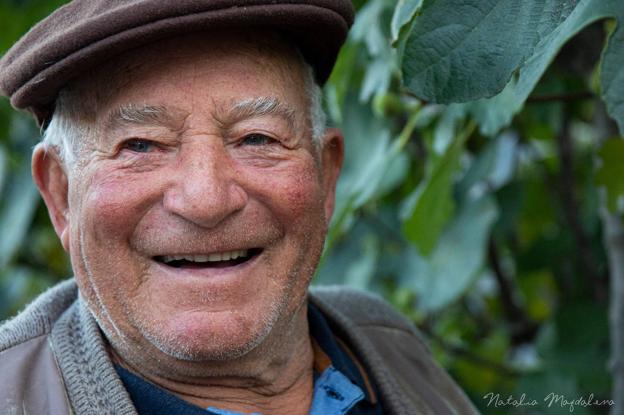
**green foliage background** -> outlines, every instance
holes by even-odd
[[[624,13],[617,0],[564,1],[560,0],[398,0],[358,0],[356,22],[326,90],[326,105],[331,121],[345,132],[347,157],[339,186],[337,205],[324,256],[315,284],[346,284],[382,294],[419,326],[438,360],[447,368],[484,413],[529,413],[528,408],[489,408],[483,396],[490,392],[540,400],[552,391],[574,398],[593,394],[596,399],[610,398],[608,301],[609,273],[602,215],[620,213],[624,173],[621,162],[624,150],[616,125],[624,126],[624,35],[617,25]],[[41,290],[72,273],[29,176],[30,151],[40,135],[28,117],[13,112],[5,99],[0,104],[0,320],[13,314]],[[5,50],[34,23],[64,1],[5,1],[0,2],[0,52]],[[530,413],[569,413],[569,408],[541,406]],[[607,408],[576,408],[576,414],[605,413]]]

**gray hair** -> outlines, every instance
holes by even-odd
[[[85,120],[83,101],[83,97],[70,88],[65,88],[59,93],[55,105],[55,110],[48,126],[43,133],[42,142],[45,149],[56,148],[61,159],[68,166],[74,165],[78,159],[79,147],[84,140],[92,136],[94,132],[94,124]],[[314,72],[311,66],[301,58],[303,67],[304,87],[304,92],[308,98],[309,113],[307,114],[312,140],[317,150],[321,147],[323,135],[326,129],[327,118],[322,103],[322,90],[315,80]]]

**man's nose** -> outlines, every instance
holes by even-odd
[[[164,195],[163,203],[166,210],[200,226],[210,228],[216,226],[231,215],[243,209],[247,203],[248,197],[246,192],[237,180],[237,175],[233,163],[222,143],[195,143],[187,149],[182,149],[176,164],[176,170]]]

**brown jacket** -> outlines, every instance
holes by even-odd
[[[43,294],[22,313],[0,327],[0,414],[130,414],[137,414],[106,352],[105,344],[95,321],[80,299],[74,281],[70,280],[60,284]],[[378,297],[344,288],[312,288],[309,299],[323,312],[338,336],[347,342],[367,369],[377,387],[386,413],[406,415],[431,414],[474,414],[478,412],[448,375],[435,364],[412,325]]]

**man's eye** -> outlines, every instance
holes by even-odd
[[[123,143],[123,148],[134,152],[141,153],[146,153],[150,151],[155,147],[154,143],[148,140],[138,139],[131,139]]]
[[[276,141],[276,140],[266,135],[262,134],[251,134],[246,136],[241,140],[241,144],[245,145],[258,146],[270,144]]]

